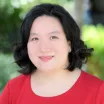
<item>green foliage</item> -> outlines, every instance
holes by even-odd
[[[83,26],[82,31],[82,38],[88,46],[89,47],[95,48],[94,49],[94,53],[93,51],[92,57],[89,58],[88,67],[88,71],[93,74],[101,78],[102,79],[104,79],[104,27],[101,25],[97,25],[96,27],[94,26],[85,26],[87,25]]]
[[[11,54],[6,54],[0,53],[0,93],[4,87],[9,79],[10,79],[18,75],[17,71],[15,71],[19,69],[19,68],[14,62],[14,60]]]
[[[21,12],[21,8],[14,8],[11,4],[10,0],[6,1],[8,0],[3,0],[5,1],[2,0],[0,3],[0,16],[1,14],[0,19],[0,51],[7,52],[11,50],[13,42],[14,44],[16,40],[16,39],[20,37],[17,36],[19,32],[18,31],[18,30],[20,26],[21,20],[19,16],[20,12]]]

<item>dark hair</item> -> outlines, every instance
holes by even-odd
[[[64,31],[66,35],[66,39],[71,41],[71,49],[72,49],[71,53],[68,54],[70,64],[67,68],[69,69],[67,70],[73,71],[76,67],[81,68],[83,61],[87,60],[87,57],[90,56],[93,49],[92,48],[88,49],[86,45],[84,43],[80,38],[81,32],[80,34],[80,30],[78,26],[71,16],[62,6],[55,4],[50,4],[44,3],[46,4],[35,5],[37,6],[33,7],[25,17],[21,26],[21,43],[19,43],[15,46],[14,55],[15,61],[22,69],[18,71],[24,74],[29,74],[36,70],[36,66],[33,65],[28,56],[27,49],[27,44],[30,32],[31,27],[34,20],[38,17],[44,15],[52,16],[58,18],[60,22],[62,25]]]

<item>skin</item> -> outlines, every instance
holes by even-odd
[[[37,68],[40,71],[50,71],[54,70],[54,71],[56,70],[65,69],[66,66],[67,68],[68,62],[68,53],[71,52],[71,48],[66,39],[65,34],[59,21],[58,20],[58,19],[52,17],[46,16],[42,16],[40,17],[39,17],[33,22],[30,33],[30,37],[28,43],[28,53],[30,58],[33,63]],[[42,61],[39,57],[41,56],[55,56],[52,59],[46,62]]]
[[[38,94],[36,95],[47,96],[52,96],[59,95],[67,90],[72,87],[72,86],[77,80],[80,75],[80,71],[78,70],[71,72],[65,68],[70,64],[68,61],[68,55],[70,51],[71,53],[71,43],[70,41],[68,42],[65,35],[64,31],[61,24],[57,18],[49,16],[44,15],[39,17],[34,20],[30,31],[30,35],[27,46],[28,50],[28,54],[30,59],[32,62],[37,68],[37,69],[31,76],[31,87],[34,93]],[[41,60],[40,56],[51,56],[53,57],[49,60]],[[50,92],[51,87],[55,89],[57,89],[53,91],[52,89]],[[72,80],[69,80],[70,79]]]

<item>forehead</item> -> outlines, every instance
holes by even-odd
[[[44,15],[39,17],[38,17],[33,21],[32,26],[30,32],[42,32],[40,31],[45,32],[53,31],[54,30],[55,31],[56,30],[60,31],[58,30],[63,31],[63,28],[58,18],[51,16]]]

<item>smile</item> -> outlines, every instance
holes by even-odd
[[[47,61],[51,60],[54,56],[40,56],[39,58],[43,61],[47,62]]]

